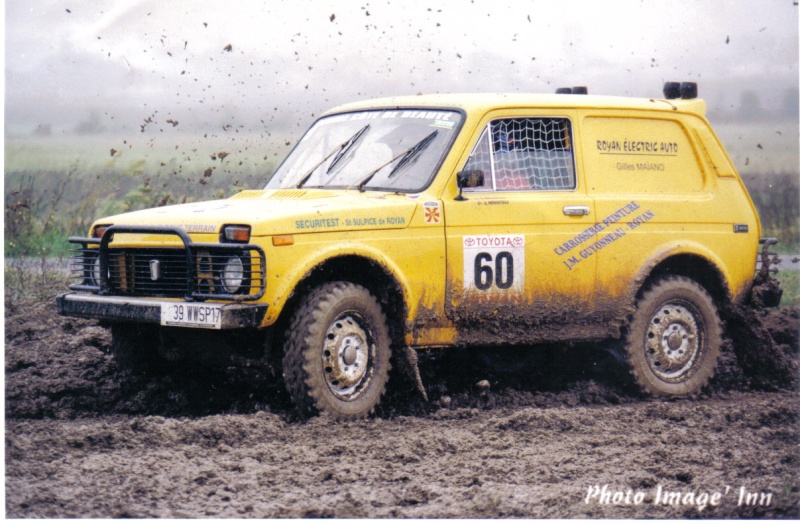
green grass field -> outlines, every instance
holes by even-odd
[[[102,216],[158,206],[228,197],[242,190],[263,187],[290,146],[286,141],[252,135],[238,135],[207,138],[189,136],[155,139],[143,137],[89,137],[82,140],[49,138],[7,140],[5,146],[5,208],[4,253],[6,257],[53,257],[68,254],[67,236],[85,234],[93,221]]]
[[[780,282],[783,289],[783,294],[780,305],[783,307],[794,306],[800,306],[800,270],[785,270],[775,275]]]
[[[762,235],[768,237],[777,237],[780,243],[774,248],[778,253],[787,254],[800,254],[800,178],[797,174],[783,173],[782,174],[748,175],[742,177],[756,207],[762,224]]]

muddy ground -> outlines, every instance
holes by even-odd
[[[110,334],[94,322],[56,317],[53,300],[11,302],[7,295],[5,332],[6,512],[7,517],[222,517],[607,518],[722,518],[745,517],[792,518],[800,517],[800,462],[797,381],[798,309],[782,309],[764,319],[783,357],[793,365],[791,377],[769,382],[744,375],[728,343],[717,375],[706,392],[694,399],[654,400],[640,396],[631,385],[623,367],[596,346],[544,347],[528,350],[433,352],[421,355],[422,374],[432,400],[423,403],[403,376],[391,377],[392,391],[374,419],[337,424],[324,417],[302,420],[296,416],[279,386],[271,385],[275,371],[257,361],[240,358],[212,369],[202,365],[179,364],[154,376],[133,376],[118,372],[109,354]],[[491,383],[488,392],[476,386],[484,379]]]

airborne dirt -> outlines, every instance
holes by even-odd
[[[621,365],[594,346],[562,346],[420,353],[421,372],[431,401],[423,402],[403,376],[390,377],[390,393],[374,419],[338,424],[323,416],[299,421],[276,380],[275,370],[257,360],[238,357],[225,365],[178,364],[151,377],[120,374],[109,354],[110,334],[94,322],[57,317],[53,300],[13,304],[6,299],[6,516],[13,518],[44,517],[396,517],[669,518],[798,517],[800,487],[799,412],[797,392],[798,309],[783,309],[763,319],[784,362],[792,364],[791,378],[775,382],[754,381],[741,370],[728,342],[717,375],[705,393],[694,399],[654,400],[636,394]]]

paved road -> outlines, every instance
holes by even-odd
[[[780,255],[779,257],[778,270],[800,270],[800,255]],[[760,256],[756,267],[760,267]]]
[[[68,270],[69,258],[65,257],[64,258],[40,259],[29,258],[23,259],[13,259],[5,258],[4,261],[6,269],[25,269],[35,271],[41,271],[43,268],[49,271],[60,271],[67,272]]]

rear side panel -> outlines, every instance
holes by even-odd
[[[622,316],[642,282],[643,274],[668,257],[681,254],[696,255],[716,267],[734,298],[743,293],[752,278],[760,230],[757,217],[739,180],[732,169],[727,169],[724,177],[719,176],[706,150],[713,148],[717,158],[727,158],[716,143],[703,145],[693,127],[708,125],[700,117],[678,113],[620,112],[587,111],[580,120],[583,159],[589,191],[595,198],[596,224],[605,230],[598,233],[598,242],[580,251],[581,259],[597,258],[597,306],[618,310]]]

